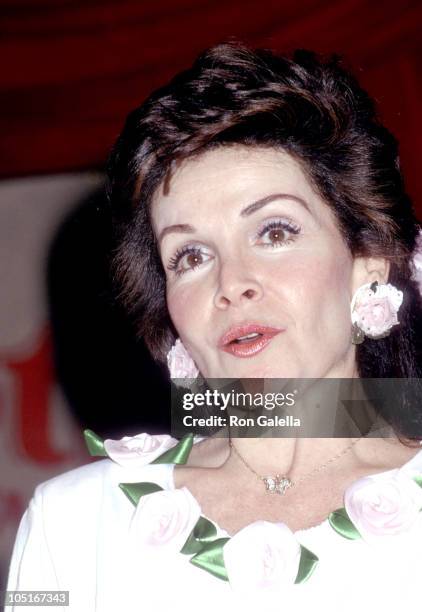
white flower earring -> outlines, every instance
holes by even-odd
[[[402,303],[403,297],[403,292],[398,290],[393,284],[378,284],[378,280],[360,286],[354,294],[351,303],[352,339],[352,344],[361,344],[367,336],[373,339],[377,339],[387,337],[390,333],[393,326],[400,323],[397,317],[397,313]]]
[[[420,294],[422,295],[422,227],[420,227],[416,241],[416,245],[411,262],[412,275],[411,279],[417,282]]]
[[[178,338],[170,350],[167,354],[167,362],[171,380],[172,379],[194,379],[198,377],[199,371],[197,368],[195,363],[191,357],[180,339]]]

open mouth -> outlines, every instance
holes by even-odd
[[[236,357],[243,358],[249,358],[261,352],[271,342],[273,338],[283,330],[278,330],[267,328],[269,330],[265,332],[251,332],[246,335],[239,336],[221,346],[222,350]]]
[[[246,344],[251,343],[257,339],[263,337],[263,335],[264,334],[255,332],[242,337],[237,338],[228,343],[229,344]]]

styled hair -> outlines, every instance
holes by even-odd
[[[400,324],[393,327],[389,336],[378,340],[368,338],[355,348],[359,376],[363,378],[421,378],[422,301],[416,282],[412,280],[411,256],[416,244],[418,222],[401,175],[397,140],[379,120],[374,102],[360,86],[340,56],[321,57],[309,50],[297,50],[288,55],[279,55],[269,49],[251,49],[239,42],[228,41],[207,49],[199,55],[190,68],[179,73],[167,84],[153,92],[142,104],[130,113],[109,158],[108,167],[108,197],[112,212],[116,242],[112,265],[118,295],[133,318],[138,332],[156,360],[165,363],[167,353],[177,337],[166,305],[166,280],[150,218],[151,198],[159,185],[170,178],[176,163],[199,155],[212,148],[223,146],[269,147],[289,153],[299,164],[316,191],[334,212],[340,233],[353,256],[386,257],[390,263],[389,281],[405,294],[399,314]]]

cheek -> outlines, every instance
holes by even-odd
[[[308,318],[304,313],[304,318],[310,326],[314,335],[322,341],[323,337],[329,346],[331,342],[346,342],[350,333],[350,315],[349,282],[350,272],[347,261],[340,258],[337,262],[331,258],[328,260],[320,261],[319,265],[311,268],[307,277],[306,286],[301,296],[303,309],[308,309],[309,314]]]
[[[319,256],[303,257],[300,261],[291,261],[289,265],[274,271],[273,280],[273,286],[277,292],[282,302],[290,303],[299,320],[302,313],[303,322],[315,325],[324,318],[333,317],[341,322],[349,316],[348,305],[348,277],[350,265],[347,259]]]
[[[180,335],[185,336],[189,336],[189,330],[193,329],[198,321],[200,310],[199,297],[188,287],[179,286],[173,289],[168,289],[166,297],[168,310],[173,323]]]

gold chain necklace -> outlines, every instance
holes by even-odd
[[[247,468],[262,481],[265,483],[266,491],[270,493],[277,493],[283,495],[286,493],[287,489],[304,481],[325,468],[332,462],[339,458],[351,449],[362,438],[358,438],[352,442],[349,446],[323,464],[297,480],[293,482],[287,475],[283,476],[279,474],[272,476],[262,476],[251,467],[241,455],[233,443],[232,439],[229,437],[229,444],[231,448]]]

